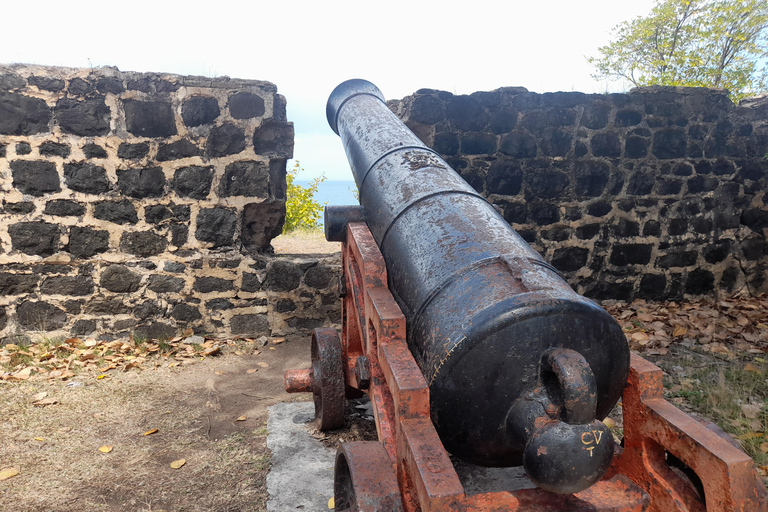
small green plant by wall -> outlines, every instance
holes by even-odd
[[[296,161],[292,168],[288,170],[286,178],[287,185],[286,200],[286,214],[283,233],[288,233],[297,230],[315,230],[319,229],[324,206],[314,199],[319,184],[325,180],[324,176],[318,177],[313,180],[305,187],[297,184],[296,180],[302,169],[299,161]]]

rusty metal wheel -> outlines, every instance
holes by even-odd
[[[313,331],[311,342],[311,357],[314,383],[312,388],[315,407],[315,415],[319,430],[329,430],[339,428],[344,425],[345,399],[345,384],[342,346],[337,331],[330,328],[318,328]]]
[[[337,449],[334,479],[334,490],[335,512],[374,512],[378,511],[403,512],[403,506],[393,465],[383,445],[377,441],[344,443]]]

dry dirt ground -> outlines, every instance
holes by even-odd
[[[222,355],[192,360],[169,369],[167,359],[158,368],[108,371],[106,378],[97,379],[101,372],[84,370],[68,380],[27,380],[19,382],[0,381],[0,470],[14,467],[19,474],[0,482],[0,511],[31,511],[257,511],[265,509],[265,477],[270,465],[266,441],[267,407],[281,401],[310,398],[285,394],[281,378],[286,369],[309,366],[309,339],[291,338],[277,345],[244,342],[224,346]],[[56,404],[35,406],[42,395]],[[174,470],[170,463],[184,459],[184,466]],[[102,453],[99,448],[112,446],[110,453]]]

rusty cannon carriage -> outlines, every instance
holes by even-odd
[[[662,396],[661,370],[630,352],[619,324],[597,304],[575,293],[553,268],[520,237],[482,196],[472,189],[439,155],[427,147],[388,109],[381,91],[368,81],[352,80],[340,84],[329,97],[326,114],[333,130],[341,137],[359,190],[361,206],[326,207],[325,228],[328,240],[343,242],[341,291],[343,314],[341,339],[335,329],[317,328],[312,335],[311,368],[286,372],[285,385],[289,392],[313,392],[317,425],[322,431],[343,425],[346,398],[367,394],[372,402],[379,441],[344,443],[337,450],[334,489],[336,509],[363,511],[718,511],[768,511],[766,492],[750,458],[723,436],[668,404]],[[450,457],[480,466],[503,467],[522,466],[536,488],[466,493]],[[602,421],[620,399],[624,417],[623,442],[615,443],[613,434]]]

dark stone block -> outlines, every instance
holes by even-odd
[[[702,269],[696,269],[689,273],[688,276],[685,287],[685,293],[693,295],[699,295],[708,294],[714,290],[714,275],[709,271]]]
[[[532,170],[525,173],[525,180],[533,196],[537,198],[553,198],[562,196],[570,184],[569,176],[563,172],[551,170]]]
[[[61,190],[59,176],[56,170],[56,166],[53,162],[30,160],[15,160],[10,163],[13,180],[13,186],[23,193],[39,197]]]
[[[17,143],[15,147],[15,151],[17,155],[26,155],[31,153],[32,152],[31,145],[25,142],[19,142],[21,143]]]
[[[127,232],[122,235],[120,241],[120,249],[125,252],[143,257],[148,257],[160,254],[165,251],[168,244],[167,239],[151,231],[143,232]]]
[[[189,197],[195,199],[204,199],[208,196],[213,178],[213,167],[188,166],[175,171],[173,180],[171,184],[172,189],[181,197]]]
[[[118,157],[122,159],[140,160],[149,154],[149,147],[148,143],[143,142],[141,143],[122,143],[118,148]]]
[[[127,131],[136,136],[143,137],[167,137],[175,135],[177,132],[174,115],[171,103],[163,101],[153,101],[123,100],[126,119],[126,127]]]
[[[722,230],[733,229],[740,227],[740,216],[738,213],[729,211],[715,211],[715,216],[714,221],[717,228]]]
[[[768,211],[764,210],[752,209],[743,210],[740,220],[742,224],[747,226],[754,231],[761,233],[764,228],[768,227]]]
[[[740,247],[741,252],[746,260],[751,261],[757,261],[766,255],[768,246],[765,240],[761,238],[757,238],[753,239],[748,239],[741,242]]]
[[[443,132],[435,134],[433,149],[442,155],[447,156],[453,156],[459,154],[459,141],[456,133],[450,132]]]
[[[163,221],[173,217],[173,214],[169,208],[161,204],[156,205],[151,205],[145,206],[144,211],[144,215],[145,221],[149,224],[157,225]]]
[[[576,163],[574,171],[575,183],[575,187],[574,191],[578,196],[595,197],[600,196],[603,192],[608,181],[610,170],[610,166],[605,162],[593,160],[581,160]]]
[[[683,182],[679,180],[670,180],[666,179],[659,182],[658,194],[663,196],[664,195],[677,195],[681,192],[682,188]]]
[[[283,201],[276,201],[274,202],[251,203],[245,205],[241,222],[242,226],[242,234],[241,238],[246,249],[250,250],[259,251],[267,249],[270,245],[270,241],[282,232],[285,216],[285,207]]]
[[[62,328],[67,322],[67,313],[63,310],[45,302],[24,301],[16,309],[17,322],[23,329],[33,330],[52,331]]]
[[[59,143],[50,141],[46,141],[39,146],[38,151],[41,156],[51,157],[56,156],[64,158],[68,157],[71,151],[69,145],[63,143]]]
[[[278,291],[287,292],[295,289],[299,286],[303,272],[296,264],[287,261],[275,260],[268,269],[263,285],[264,288],[271,291]]]
[[[529,213],[532,220],[537,224],[541,226],[545,225],[549,225],[554,223],[560,221],[561,217],[560,211],[558,205],[550,203],[538,202],[529,205]]]
[[[129,293],[137,291],[139,287],[141,279],[140,275],[133,272],[123,265],[109,265],[102,273],[99,285],[114,293]]]
[[[50,295],[84,296],[93,294],[94,287],[94,283],[91,278],[82,276],[53,276],[45,279],[42,283],[40,290],[41,294]]]
[[[259,280],[258,275],[254,273],[247,273],[243,273],[241,290],[245,292],[258,292],[261,288],[261,283]]]
[[[562,226],[556,226],[551,229],[541,232],[542,239],[554,241],[564,241],[569,239],[573,233],[573,231],[570,227]]]
[[[560,156],[565,156],[571,148],[572,135],[566,131],[554,128],[549,128],[544,131],[540,144],[542,151],[545,155],[553,157]]]
[[[70,230],[68,250],[75,258],[90,258],[96,254],[106,252],[109,248],[109,235],[108,231],[102,230],[98,230],[87,227],[72,226]]]
[[[82,149],[85,157],[89,159],[104,159],[108,157],[106,150],[97,144],[89,143],[84,145]],[[66,164],[69,165],[76,165],[74,164]]]
[[[640,282],[638,292],[639,298],[654,300],[659,300],[665,298],[666,278],[664,275],[656,274],[644,274]]]
[[[706,234],[711,232],[713,227],[712,221],[708,219],[703,216],[696,216],[691,221],[691,225],[694,231],[701,234]]]
[[[581,210],[579,206],[567,206],[563,208],[565,208],[565,212],[564,216],[565,220],[570,221],[575,221],[581,219],[583,216]]]
[[[335,285],[338,276],[338,272],[334,267],[323,265],[318,265],[307,269],[304,280],[306,285],[316,289],[323,289],[331,287]]]
[[[54,113],[57,124],[61,127],[63,132],[85,137],[105,135],[110,132],[110,125],[111,111],[102,98],[97,98],[82,100],[71,99],[66,97],[58,100],[54,109]]]
[[[127,199],[122,201],[103,201],[95,203],[94,212],[94,217],[101,220],[104,220],[118,224],[134,224],[138,222],[138,218],[136,210],[132,202]]]
[[[454,126],[463,131],[482,131],[488,123],[489,118],[488,114],[474,97],[463,95],[458,96],[454,96],[447,102],[446,111],[448,120],[452,122]]]
[[[576,157],[582,157],[588,154],[589,150],[586,144],[585,143],[581,141],[577,141],[574,147],[574,153]]]
[[[596,130],[604,128],[607,125],[611,109],[611,105],[609,103],[600,101],[601,102],[592,102],[585,107],[582,117],[581,122],[582,125],[590,129]]]
[[[630,301],[632,294],[632,284],[627,282],[613,283],[603,281],[594,284],[587,288],[584,293],[585,296],[594,300],[615,300]]]
[[[197,229],[195,235],[198,241],[211,243],[213,248],[232,245],[237,222],[237,215],[235,211],[227,208],[217,207],[201,209],[197,217]]]
[[[12,250],[17,250],[25,254],[45,256],[51,255],[58,251],[59,247],[60,229],[58,225],[41,222],[20,222],[9,226],[8,231],[11,238],[12,246]]]
[[[696,173],[700,175],[707,175],[712,173],[712,163],[706,160],[703,160],[696,163],[695,166]]]
[[[275,311],[279,313],[284,313],[294,311],[298,308],[297,307],[293,300],[289,299],[281,299],[276,302],[275,307]]]
[[[486,184],[488,194],[510,195],[511,196],[517,195],[521,189],[523,175],[518,163],[512,161],[502,159],[493,163],[489,169]]]
[[[122,82],[117,79],[109,77],[103,77],[105,78],[100,78],[97,82],[96,88],[100,93],[105,94],[109,93],[114,94],[118,94],[124,91],[125,89]]]
[[[294,316],[290,318],[286,321],[287,325],[293,329],[305,331],[311,331],[316,328],[323,326],[324,322],[323,318],[307,318]]]
[[[203,155],[201,149],[188,139],[182,139],[180,140],[169,144],[161,145],[159,148],[155,159],[160,162],[168,161]]]
[[[49,131],[49,123],[52,117],[51,110],[44,100],[13,93],[0,93],[0,135],[31,135]]]
[[[206,154],[210,157],[221,157],[236,154],[245,150],[245,134],[241,129],[231,124],[225,124],[212,129],[209,135],[206,146]]]
[[[719,184],[719,182],[716,178],[708,176],[694,176],[689,179],[687,183],[687,190],[689,194],[698,194],[704,192],[709,192],[715,190]]]
[[[230,331],[234,334],[241,334],[253,336],[270,334],[269,320],[266,314],[245,314],[233,316],[230,321]]]
[[[500,152],[515,158],[534,158],[537,154],[537,149],[536,140],[530,135],[521,131],[514,131],[502,137],[499,148]]]
[[[668,230],[668,234],[671,236],[677,236],[682,235],[686,233],[688,229],[688,218],[676,218],[669,221]]]
[[[552,265],[560,271],[569,272],[578,270],[586,265],[589,254],[589,249],[577,247],[568,247],[564,248],[559,248],[555,250],[552,260]]]
[[[627,219],[621,218],[613,228],[614,236],[626,238],[629,237],[639,236],[640,232],[639,224],[637,222],[631,221]]]
[[[614,196],[618,195],[621,191],[624,185],[624,174],[621,172],[613,172],[609,178],[607,186],[607,190],[609,194]]]
[[[166,261],[164,264],[164,270],[168,272],[178,273],[182,273],[185,271],[186,267],[184,264],[170,261]]]
[[[645,223],[643,230],[643,236],[660,236],[661,232],[661,226],[659,222],[655,220],[650,220]]]
[[[0,158],[6,158],[7,154],[6,150],[7,146],[4,144],[0,144]]]
[[[87,301],[85,305],[85,312],[90,314],[99,315],[115,315],[128,313],[130,310],[120,299],[114,298],[107,299],[102,296],[96,296]]]
[[[203,318],[198,309],[192,306],[185,304],[176,304],[173,308],[171,312],[171,317],[179,321],[184,322],[191,322]]]
[[[656,132],[653,138],[653,154],[660,159],[684,158],[686,154],[687,146],[685,132],[675,129],[661,129]]]
[[[683,267],[690,266],[696,263],[698,256],[698,251],[682,251],[680,252],[672,252],[658,258],[655,265],[662,268]]]
[[[92,320],[88,320],[80,319],[75,322],[72,327],[70,333],[74,336],[84,336],[93,333],[97,328],[96,322]]]
[[[0,275],[0,295],[5,296],[17,295],[33,293],[35,290],[41,276],[33,274],[18,274],[2,272]]]
[[[765,162],[749,161],[738,162],[739,168],[737,179],[741,181],[746,180],[758,181],[759,180],[766,176]]]
[[[635,172],[631,177],[627,187],[627,194],[629,195],[642,196],[649,195],[652,191],[655,181],[655,177],[651,174],[643,172]]]
[[[730,253],[731,249],[731,240],[721,240],[714,244],[704,248],[703,253],[706,261],[711,264],[719,263],[725,260]]]
[[[723,158],[719,158],[712,167],[713,173],[718,176],[722,176],[731,175],[735,172],[735,169],[732,162]]]
[[[81,216],[85,214],[86,209],[83,204],[69,200],[62,199],[50,201],[45,205],[44,213],[48,215],[59,216]]]
[[[433,125],[444,119],[443,108],[443,104],[437,97],[430,95],[417,95],[414,99],[409,115],[409,120],[415,122],[428,125]]]
[[[69,82],[68,92],[73,95],[80,96],[84,96],[89,93],[93,91],[93,86],[88,82],[80,78],[75,78]]]
[[[193,96],[182,103],[182,118],[186,126],[190,127],[194,127],[212,123],[220,114],[220,109],[216,98],[197,96]]]
[[[636,111],[630,110],[620,110],[616,113],[615,120],[615,125],[621,127],[625,127],[639,125],[642,121],[642,113]]]
[[[602,132],[600,133],[596,133],[590,140],[590,145],[593,155],[597,157],[602,157],[617,158],[621,156],[621,143],[619,138],[615,133],[609,132]]]
[[[231,116],[235,119],[246,119],[258,117],[264,115],[265,109],[264,100],[259,96],[255,94],[245,92],[241,92],[233,95],[229,99],[229,109]]]
[[[170,225],[171,238],[171,242],[173,246],[179,247],[183,246],[188,240],[188,236],[189,228],[187,224],[181,224],[175,223]]]
[[[181,291],[184,286],[184,279],[158,274],[154,274],[149,277],[147,288],[156,293],[176,293]]]
[[[647,156],[648,148],[648,144],[645,139],[637,136],[629,136],[625,142],[625,158],[635,159],[644,158]]]
[[[601,225],[596,223],[592,224],[588,224],[580,227],[576,229],[576,235],[578,239],[586,240],[594,238],[600,231]]]
[[[503,215],[506,221],[510,223],[525,224],[528,220],[528,212],[526,204],[522,203],[512,203],[505,205],[503,211]]]
[[[6,91],[11,90],[23,87],[26,85],[24,78],[14,73],[5,73],[0,75],[0,91]]]
[[[87,162],[77,162],[79,163],[64,164],[64,174],[67,186],[71,189],[82,193],[98,195],[108,191],[110,187],[105,168]]]
[[[154,322],[147,324],[138,326],[134,332],[134,338],[137,338],[151,340],[157,339],[158,340],[165,340],[173,338],[176,335],[177,329],[172,326],[162,322]]]
[[[272,120],[265,123],[255,131],[253,138],[253,144],[255,153],[259,155],[273,156],[279,158],[293,158],[294,132],[293,123],[287,123]]]
[[[495,135],[486,133],[473,132],[463,134],[461,141],[461,152],[464,154],[477,155],[486,154],[490,155],[496,152],[497,140]]]
[[[170,207],[175,219],[182,222],[188,222],[190,219],[190,205],[176,205],[171,203]]]
[[[221,310],[225,310],[232,309],[234,306],[230,301],[224,298],[217,298],[206,302],[205,305],[208,310],[214,310],[212,311]]]
[[[674,165],[673,172],[674,176],[691,176],[693,173],[693,167],[688,163],[680,162]]]
[[[650,262],[653,246],[649,244],[617,244],[613,246],[610,258],[610,263],[619,266],[624,266],[634,264],[645,265]]]
[[[116,171],[117,177],[117,186],[124,195],[135,198],[140,199],[148,197],[162,197],[166,181],[164,173],[160,167],[149,167],[151,168],[133,169],[120,169]]]
[[[138,319],[142,320],[163,315],[164,311],[156,302],[151,300],[147,300],[140,303],[133,309],[132,314]]]
[[[268,196],[269,170],[267,166],[264,162],[256,161],[239,161],[228,164],[220,183],[219,192],[220,197],[242,196],[259,198]]]
[[[4,203],[1,212],[9,214],[26,214],[35,211],[35,207],[34,203],[30,202],[20,202],[18,203]]]
[[[234,285],[233,281],[215,277],[197,277],[193,286],[193,290],[201,293],[222,292],[229,291],[234,289]]]
[[[509,107],[503,107],[497,111],[490,117],[488,125],[492,132],[497,135],[510,132],[517,125],[518,111]]]
[[[607,201],[598,201],[588,205],[587,210],[588,214],[595,217],[602,217],[608,214],[613,208],[611,203]]]

